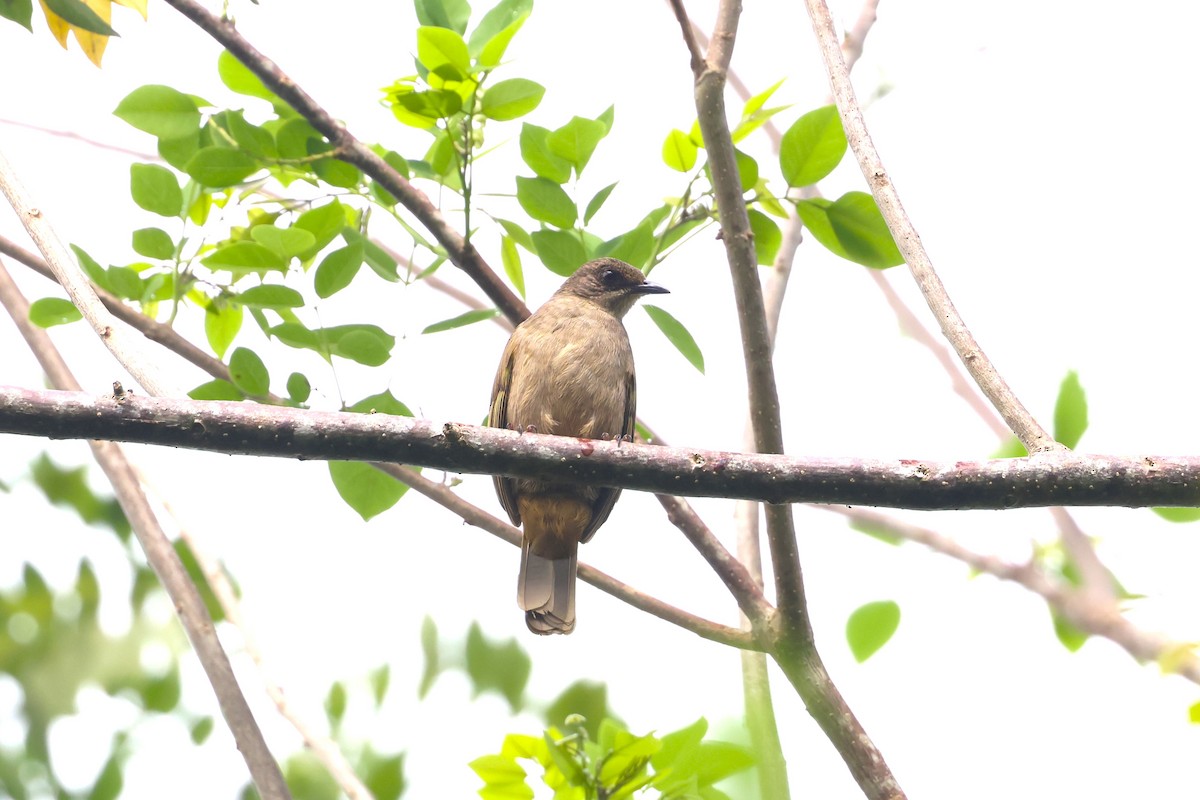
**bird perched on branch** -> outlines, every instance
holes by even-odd
[[[602,258],[582,265],[545,304],[515,329],[504,351],[493,386],[489,425],[496,427],[583,438],[632,438],[636,411],[635,371],[632,351],[622,319],[640,297],[669,291],[648,281],[640,270],[614,258]],[[587,541],[607,519],[621,491],[617,489],[496,476],[494,482],[499,499],[514,525],[524,525],[517,598],[530,630],[537,634],[570,633],[575,627],[574,600],[578,543]]]

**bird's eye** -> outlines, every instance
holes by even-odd
[[[620,286],[624,280],[622,276],[617,270],[609,268],[603,271],[601,275],[601,280],[604,285],[609,288]]]

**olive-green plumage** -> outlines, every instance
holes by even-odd
[[[491,426],[582,438],[614,438],[633,435],[636,404],[634,360],[622,317],[642,295],[668,291],[647,281],[638,269],[616,259],[604,258],[582,265],[543,306],[516,328],[504,351],[493,387],[490,421]],[[609,516],[621,490],[496,476],[494,480],[498,496],[514,525],[524,525],[518,596],[530,630],[538,634],[571,633],[575,624],[574,597],[578,543],[588,540]]]

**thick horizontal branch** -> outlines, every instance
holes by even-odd
[[[1060,505],[1145,507],[1200,505],[1200,457],[1091,455],[1068,452],[973,462],[896,461],[763,455],[568,438],[393,416],[310,411],[245,403],[160,399],[132,395],[96,397],[87,394],[0,387],[0,433],[135,442],[227,453],[303,459],[385,461],[418,465],[455,472],[508,475],[685,495],[757,500],[772,503],[810,502],[924,509],[1001,509]]]

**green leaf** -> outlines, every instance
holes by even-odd
[[[516,244],[512,238],[506,235],[501,238],[501,260],[505,273],[521,297],[525,299],[525,286],[521,261],[519,251]]]
[[[107,270],[108,280],[114,294],[124,298],[137,300],[142,297],[143,285],[138,273],[128,267],[114,266]]]
[[[184,171],[201,185],[216,188],[228,187],[240,183],[260,168],[257,160],[243,151],[216,145],[201,148],[188,162]]]
[[[207,256],[201,259],[201,263],[213,270],[228,270],[235,273],[251,271],[256,272],[268,270],[286,271],[287,261],[273,250],[251,241],[237,241],[219,247]]]
[[[176,175],[166,168],[158,165],[140,164],[131,164],[131,195],[134,201],[139,207],[165,217],[177,217],[182,213],[183,197]]]
[[[465,0],[415,0],[414,4],[418,21],[421,25],[442,27],[455,31],[461,36],[465,31],[470,14],[470,4]]]
[[[486,691],[493,691],[505,697],[514,713],[522,708],[522,698],[531,670],[531,658],[513,637],[501,642],[493,642],[484,636],[477,621],[469,629],[466,648],[466,663],[467,673],[474,687],[474,697]]]
[[[0,17],[7,18],[21,25],[32,32],[32,27],[31,23],[32,15],[32,4],[31,0],[0,0]]]
[[[656,223],[650,219],[644,219],[638,226],[601,244],[596,250],[595,256],[606,256],[616,258],[627,262],[639,268],[645,268],[653,252],[655,243],[654,228]]]
[[[533,219],[563,228],[571,228],[577,220],[577,210],[573,201],[559,184],[545,178],[530,178],[517,176],[516,180],[518,201],[522,207]]]
[[[120,757],[115,753],[106,760],[95,782],[86,796],[86,800],[116,800],[121,793],[124,786],[123,769]],[[51,0],[45,0],[49,6]]]
[[[357,187],[362,180],[362,172],[355,166],[333,157],[319,160],[313,163],[313,171],[324,182],[335,187],[348,189]]]
[[[41,328],[47,328],[80,320],[82,316],[78,309],[68,300],[61,298],[49,297],[36,300],[29,307],[29,320]]]
[[[748,213],[750,224],[754,237],[757,264],[769,266],[773,264],[780,248],[782,243],[782,234],[777,223],[769,217],[755,209],[749,209]]]
[[[295,257],[310,250],[315,245],[315,237],[309,232],[303,229],[294,228],[279,228],[269,224],[254,225],[250,230],[250,236],[256,242],[266,247],[285,259]]]
[[[537,176],[562,184],[571,178],[571,164],[565,159],[555,154],[550,148],[548,141],[551,132],[547,129],[528,123],[523,123],[519,141],[522,158]]]
[[[741,141],[767,122],[771,117],[790,106],[779,106],[767,109],[762,108],[765,103],[783,83],[783,78],[766,90],[748,99],[743,107],[741,120],[731,133],[732,139],[735,144]]]
[[[369,267],[379,276],[390,282],[397,282],[399,278],[397,261],[386,251],[376,243],[366,238],[356,230],[347,228],[343,232],[343,238],[350,244],[361,244],[365,260]]]
[[[127,540],[130,532],[128,521],[116,500],[110,496],[100,496],[93,492],[87,481],[87,468],[82,466],[69,469],[61,467],[44,452],[37,456],[31,465],[30,472],[34,482],[52,505],[70,508],[87,524],[99,524],[113,531],[123,540]]]
[[[214,719],[210,716],[204,716],[192,724],[189,731],[190,737],[194,744],[199,745],[203,744],[211,734],[214,729]]]
[[[191,399],[199,400],[220,401],[241,401],[245,396],[229,382],[221,379],[215,379],[200,385],[187,393]]]
[[[1052,613],[1052,618],[1055,635],[1063,646],[1070,652],[1077,652],[1087,641],[1089,635],[1075,627],[1058,615]]]
[[[260,396],[268,394],[270,381],[268,370],[260,357],[254,351],[240,346],[232,354],[229,360],[229,368],[232,383],[247,395]]]
[[[381,706],[386,696],[390,683],[390,666],[386,663],[369,673],[369,680],[371,687],[373,699],[377,709]]]
[[[709,786],[753,766],[756,762],[754,755],[744,747],[733,743],[717,741],[702,742],[699,751],[697,778],[700,785]]]
[[[156,227],[137,229],[132,234],[132,246],[135,252],[146,257],[166,260],[172,258],[175,252],[175,245],[169,234]]]
[[[420,638],[424,664],[421,678],[418,689],[418,698],[423,700],[428,693],[441,669],[439,662],[438,636],[436,624],[430,616],[426,615],[422,623]]]
[[[407,787],[404,775],[404,752],[384,757],[377,756],[370,748],[365,748],[358,771],[363,775],[363,780],[375,800],[397,800]]]
[[[801,220],[819,242],[833,253],[861,265],[879,269],[891,267],[904,262],[871,195],[861,192],[848,192],[835,202],[822,198],[797,201],[796,207]]]
[[[221,80],[228,88],[236,93],[273,101],[277,100],[276,95],[263,84],[261,80],[233,55],[226,50],[221,52],[218,58],[218,73]]]
[[[587,254],[577,232],[547,229],[533,232],[531,238],[539,258],[548,269],[561,276],[568,277],[587,260]]]
[[[314,236],[314,243],[308,250],[300,254],[301,261],[308,261],[340,234],[347,223],[345,206],[335,199],[325,205],[312,208],[299,215],[291,228],[307,231]]]
[[[268,333],[287,346],[295,348],[308,349],[326,354],[321,341],[316,332],[310,330],[301,324],[293,322],[286,322],[268,329]]]
[[[608,132],[608,127],[604,122],[575,116],[567,123],[547,136],[546,143],[551,152],[572,165],[577,176],[582,173],[599,143]]]
[[[196,133],[199,128],[201,117],[194,99],[171,87],[162,85],[146,85],[134,90],[122,100],[114,111],[114,115],[136,128],[164,140],[179,139]]]
[[[288,396],[294,403],[304,403],[309,397],[311,393],[311,385],[307,377],[301,373],[294,372],[289,375],[286,385]]]
[[[533,0],[502,0],[486,12],[468,39],[468,47],[472,56],[476,57],[481,67],[490,68],[499,64],[512,38],[532,12]]]
[[[701,373],[705,372],[704,360],[701,350],[690,333],[683,324],[662,308],[648,304],[642,304],[645,311],[668,339],[691,364]]]
[[[278,154],[273,134],[261,127],[247,122],[241,110],[227,110],[214,115],[210,123],[219,127],[232,136],[238,147],[257,158],[276,158]]]
[[[1078,373],[1073,370],[1068,372],[1061,384],[1054,412],[1054,427],[1056,441],[1073,450],[1088,427],[1088,411],[1086,395],[1079,379]]]
[[[347,504],[366,521],[395,505],[408,489],[406,485],[363,462],[330,461],[329,468],[331,478],[338,493]],[[388,391],[362,399],[345,410],[354,413],[383,413],[401,416],[412,416],[411,411]]]
[[[1200,521],[1200,508],[1184,507],[1154,507],[1150,509],[1160,517],[1170,522],[1179,523],[1186,523]]]
[[[1014,435],[1007,438],[989,457],[998,459],[1003,458],[1019,458],[1028,456],[1028,451],[1018,438]]]
[[[531,112],[540,104],[546,89],[535,81],[517,78],[502,81],[490,86],[483,95],[479,111],[492,120],[505,121],[515,119]]]
[[[358,272],[364,261],[364,249],[362,243],[355,243],[331,252],[323,259],[316,271],[314,278],[315,291],[320,298],[327,298],[349,285]]]
[[[430,325],[422,330],[422,334],[429,334],[453,329],[494,318],[500,313],[497,308],[472,310],[451,318]]]
[[[454,70],[459,80],[471,76],[471,60],[467,46],[461,35],[461,31],[451,30],[444,27],[425,26],[417,29],[417,57],[421,64],[429,70],[444,76],[444,68],[448,66]]]
[[[593,216],[599,211],[617,185],[615,182],[598,191],[589,202],[584,215],[584,225],[589,224]]]
[[[302,296],[296,290],[286,286],[275,284],[265,284],[245,289],[237,298],[241,304],[248,307],[257,308],[285,309],[302,307],[304,303]]]
[[[807,186],[816,183],[829,175],[840,162],[847,149],[847,142],[836,107],[831,105],[814,110],[800,117],[783,135],[780,148],[780,168],[786,182],[793,187]]]
[[[680,172],[687,172],[694,168],[697,159],[698,149],[696,145],[687,134],[680,130],[672,129],[663,144],[662,153],[663,162],[670,168]]]
[[[387,362],[396,339],[375,325],[358,324],[337,326],[324,329],[324,333],[330,346],[329,351],[331,355],[336,355],[369,366],[379,366]]]
[[[748,155],[740,151],[735,151],[736,164],[739,175],[740,186],[743,192],[747,192],[755,188],[759,179],[759,168],[755,159]]]
[[[243,310],[240,305],[214,302],[207,307],[205,315],[205,330],[207,339],[217,357],[223,359],[226,351],[240,330],[243,320]]]
[[[864,605],[855,610],[846,621],[846,637],[852,653],[858,662],[862,663],[887,643],[898,628],[900,621],[900,607],[893,601],[876,601]]]
[[[605,683],[583,679],[574,682],[560,693],[545,710],[543,719],[548,726],[562,727],[568,716],[577,715],[584,717],[584,727],[593,740],[598,739],[601,722],[613,716],[612,711],[607,702],[607,687]]]
[[[1188,719],[1191,724],[1200,724],[1200,700],[1190,706],[1188,712]]]
[[[344,716],[347,705],[347,693],[344,684],[339,681],[335,681],[330,688],[324,703],[326,715],[332,727],[337,728]]]
[[[304,159],[317,152],[322,152],[329,147],[322,135],[305,120],[299,117],[290,119],[278,128],[275,132],[276,149],[280,157],[286,159]]]

